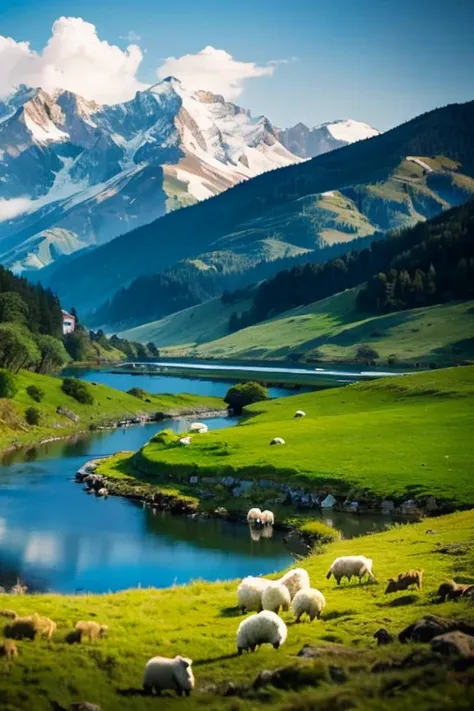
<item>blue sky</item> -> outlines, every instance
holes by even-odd
[[[109,2],[86,0],[2,0],[0,7],[0,34],[21,41],[29,41],[32,49],[40,53],[50,37],[53,22],[62,16],[80,17],[95,25],[99,38],[124,50],[130,42],[125,38],[132,30],[138,37],[143,57],[137,69],[136,80],[145,83],[156,82],[156,70],[166,58],[198,53],[207,45],[224,50],[236,60],[272,69],[272,74],[241,81],[243,90],[235,101],[258,114],[265,113],[276,125],[289,126],[300,120],[312,125],[328,120],[349,117],[365,121],[384,130],[427,110],[456,101],[466,101],[474,98],[474,2],[470,0],[283,0],[177,0],[116,0]],[[272,60],[285,60],[269,66]]]

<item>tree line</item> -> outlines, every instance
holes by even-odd
[[[474,279],[474,199],[461,206],[454,208],[431,220],[391,233],[384,239],[375,241],[364,249],[349,252],[323,264],[306,264],[282,271],[259,286],[254,293],[252,308],[242,313],[233,312],[229,320],[229,332],[233,332],[297,307],[315,302],[344,290],[368,282],[360,291],[357,301],[358,308],[365,311],[378,312],[436,303],[457,298],[473,297]]]

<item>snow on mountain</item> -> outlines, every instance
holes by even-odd
[[[188,92],[177,79],[170,77],[142,92],[138,92],[133,100],[117,105],[98,105],[68,91],[58,91],[51,95],[41,90],[22,87],[9,99],[0,103],[0,260],[19,272],[25,268],[40,268],[65,253],[107,241],[124,232],[151,221],[169,211],[214,195],[245,179],[301,160],[280,143],[277,132],[265,117],[252,118],[249,112],[209,92]]]
[[[379,135],[381,132],[367,124],[350,119],[328,122],[309,129],[305,124],[299,123],[291,128],[280,130],[277,135],[282,144],[290,151],[303,158],[311,158],[352,143]]]

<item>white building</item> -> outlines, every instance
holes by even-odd
[[[75,331],[75,317],[66,311],[62,309],[62,316],[63,320],[62,327],[63,335],[71,333]]]

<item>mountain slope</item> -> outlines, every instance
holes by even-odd
[[[277,132],[265,117],[252,118],[249,112],[209,92],[187,92],[178,80],[167,78],[124,104],[101,106],[65,90],[52,94],[23,87],[6,102],[0,103],[0,257],[3,263],[14,268],[40,268],[62,254],[67,254],[89,245],[99,244],[177,208],[214,195],[245,179],[271,169],[300,161],[278,141]]]
[[[271,223],[273,216],[286,212],[294,217],[279,222],[276,236],[279,242],[293,243],[295,220],[303,225],[304,236],[296,234],[296,246],[314,248],[319,246],[319,234],[307,209],[308,201],[321,200],[321,194],[349,190],[347,203],[370,212],[385,228],[413,222],[433,215],[468,198],[472,190],[472,179],[457,173],[460,167],[466,176],[474,175],[474,102],[453,105],[427,113],[382,135],[341,148],[303,163],[261,175],[238,185],[213,199],[174,213],[118,238],[89,254],[77,255],[42,273],[41,278],[56,290],[66,304],[78,304],[83,313],[95,307],[106,298],[141,274],[158,272],[184,258],[201,255],[225,245],[232,250],[238,248],[247,253],[259,243],[275,236]],[[400,185],[394,174],[406,156],[416,159],[408,162],[426,189],[420,192],[417,185],[410,187],[409,175],[398,194],[380,195],[380,184]],[[428,156],[446,156],[450,161],[434,159],[432,171],[420,166],[419,159]],[[394,202],[394,218],[387,219],[387,205]]]
[[[303,123],[299,123],[290,128],[279,130],[279,138],[282,144],[291,152],[303,158],[311,158],[352,143],[379,135],[381,132],[367,124],[349,119],[325,123],[310,129]]]

